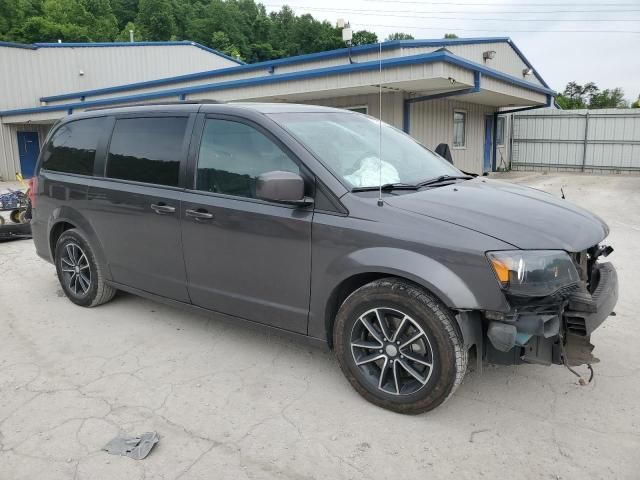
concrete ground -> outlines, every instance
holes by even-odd
[[[52,266],[36,257],[31,240],[0,243],[0,479],[239,479],[272,478],[300,479],[383,478],[503,478],[640,478],[640,324],[636,315],[640,305],[640,177],[516,174],[501,177],[559,194],[562,185],[568,200],[591,209],[608,221],[622,290],[616,313],[593,336],[599,362],[593,383],[581,388],[569,372],[560,366],[487,367],[482,375],[470,371],[456,394],[436,411],[416,417],[401,416],[375,407],[358,396],[343,377],[331,353],[313,349],[302,344],[124,294],[100,308],[84,309],[69,303],[60,289]],[[99,449],[118,433],[134,434],[155,430],[162,438],[149,457],[141,461],[109,455]]]

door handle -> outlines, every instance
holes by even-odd
[[[155,213],[160,214],[166,214],[175,213],[176,209],[175,207],[167,205],[163,203],[158,203],[160,204],[151,204],[151,208]]]
[[[215,216],[213,214],[208,212],[205,210],[201,209],[195,210],[191,209],[187,209],[185,212],[186,216],[194,218],[196,221],[207,220],[211,219]]]

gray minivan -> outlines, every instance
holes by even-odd
[[[613,250],[601,244],[609,229],[597,216],[546,193],[465,173],[398,130],[360,113],[321,107],[285,104],[226,104],[181,102],[177,104],[135,106],[91,111],[66,117],[52,128],[39,159],[33,186],[33,236],[38,255],[55,264],[64,293],[77,305],[92,307],[110,301],[119,290],[289,332],[332,348],[345,375],[359,393],[374,404],[402,413],[420,413],[437,407],[453,393],[465,374],[471,349],[478,362],[560,364],[569,368],[594,362],[590,334],[612,313],[619,292],[614,266],[600,260]]]

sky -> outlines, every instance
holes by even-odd
[[[364,29],[375,32],[381,40],[393,32],[411,33],[416,39],[442,38],[445,33],[456,33],[460,38],[499,36],[509,36],[523,52],[539,73],[554,90],[562,92],[568,82],[575,81],[580,84],[594,81],[601,90],[622,87],[627,99],[633,102],[640,94],[640,0],[433,0],[350,0],[262,0],[268,11],[278,10],[283,5],[288,5],[298,14],[308,13],[321,20],[327,20],[334,24],[340,18],[349,22],[354,31]]]

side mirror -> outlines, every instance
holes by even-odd
[[[256,182],[256,197],[263,200],[284,203],[301,206],[306,206],[313,203],[313,199],[304,196],[304,182],[300,175],[291,172],[281,171],[271,171],[258,176]]]

